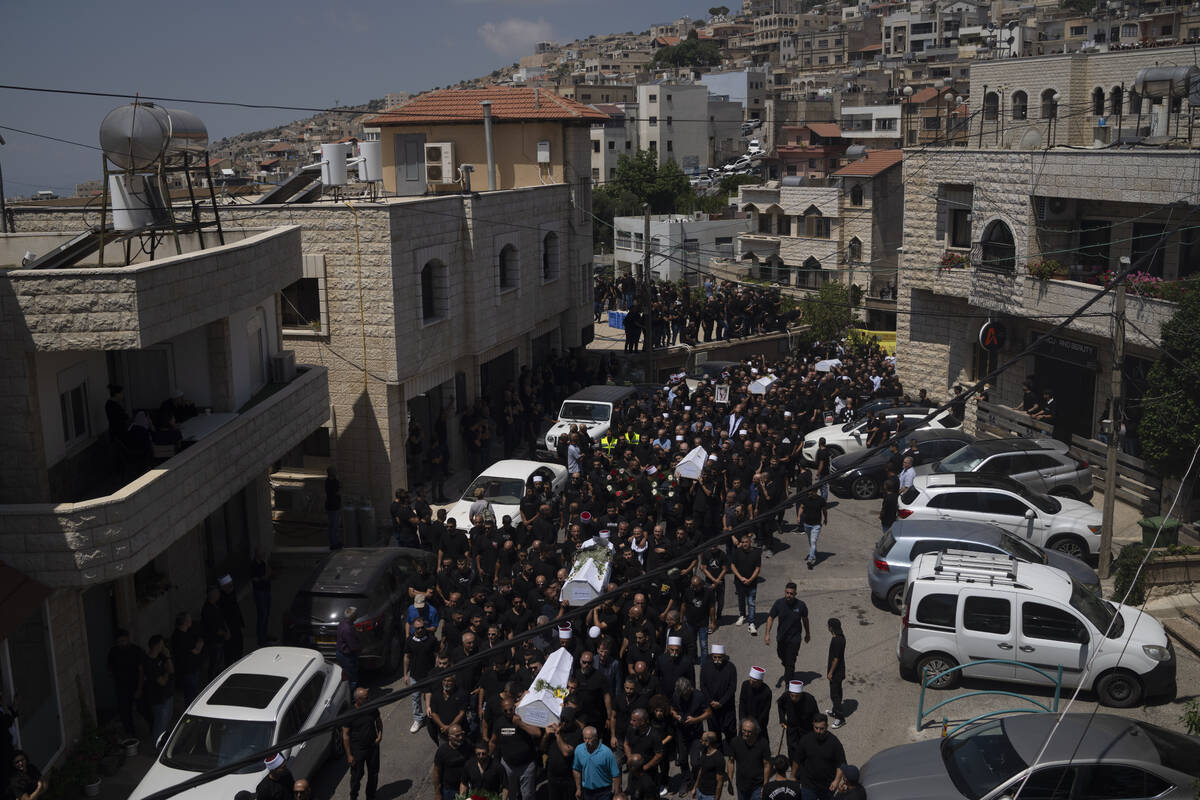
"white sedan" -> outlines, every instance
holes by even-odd
[[[156,745],[159,751],[155,761],[129,798],[137,800],[208,771],[269,749],[278,741],[327,721],[344,712],[350,705],[348,686],[339,667],[327,663],[319,651],[295,647],[263,647],[238,661],[214,679],[189,706],[168,737],[164,735]],[[242,790],[253,793],[266,772],[265,764],[259,762],[206,784],[175,795],[179,798],[231,798]],[[324,732],[283,752],[294,778],[308,778],[341,744],[332,732]]]
[[[803,458],[810,464],[815,464],[820,439],[824,438],[831,453],[831,457],[860,451],[866,448],[866,429],[867,417],[862,417],[848,423],[831,425],[811,431],[805,437],[802,449]],[[902,416],[906,419],[906,428],[919,421],[929,413],[932,409],[921,407],[893,407],[876,412],[876,416],[890,423]],[[918,428],[960,428],[961,422],[947,408],[927,422],[922,423]]]
[[[527,460],[511,459],[498,461],[486,469],[467,487],[462,496],[449,510],[448,517],[454,519],[459,530],[469,531],[472,526],[469,510],[476,499],[476,490],[482,487],[494,513],[496,524],[501,525],[504,516],[510,516],[514,522],[520,521],[519,504],[525,493],[525,488],[536,477],[549,484],[553,495],[557,496],[564,491],[568,480],[568,468],[559,464]]]

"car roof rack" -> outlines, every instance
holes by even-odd
[[[1018,563],[1017,559],[1010,555],[997,553],[983,553],[954,549],[949,549],[938,553],[933,568],[933,574],[924,578],[930,580],[944,580],[969,583],[982,583],[992,586],[1002,586],[1029,589],[1028,585],[1020,582],[1017,575]]]

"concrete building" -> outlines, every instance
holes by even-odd
[[[784,286],[812,290],[829,281],[839,281],[861,288],[871,324],[884,329],[895,328],[894,294],[905,190],[901,180],[901,150],[869,151],[866,156],[833,173],[827,185],[772,184],[739,188],[739,210],[751,212],[750,231],[739,236],[736,256],[752,276]]]
[[[674,282],[682,279],[695,286],[702,282],[703,275],[711,273],[714,259],[732,259],[737,237],[750,229],[750,219],[742,217],[736,218],[710,219],[704,214],[689,215],[652,215],[650,223],[650,268],[654,279]],[[614,266],[616,275],[639,274],[644,258],[644,217],[614,217]]]
[[[410,196],[433,192],[457,192],[463,190],[459,168],[467,164],[473,168],[472,189],[489,189],[482,102],[490,102],[492,111],[496,190],[565,182],[590,188],[589,147],[591,124],[606,118],[590,107],[538,88],[494,87],[480,90],[444,90],[423,95],[399,109],[365,120],[364,131],[378,134],[383,144],[383,187],[387,194]]]
[[[900,129],[901,108],[899,104],[882,105],[842,106],[840,125],[842,136],[854,143],[875,147],[896,147],[902,143],[902,133]]]
[[[563,97],[587,105],[602,103],[633,103],[636,99],[636,86],[632,84],[594,84],[583,83],[562,86],[559,92]]]
[[[898,370],[906,386],[928,388],[932,397],[944,397],[950,385],[980,377],[1024,348],[1034,336],[1096,295],[1102,288],[1094,282],[1103,271],[1119,269],[1125,256],[1139,269],[1169,281],[1194,275],[1200,260],[1200,240],[1186,227],[1176,230],[1196,209],[1195,155],[1186,150],[993,150],[932,148],[905,160],[904,250],[898,297]],[[992,401],[1014,406],[1021,398],[1021,382],[1027,378],[1054,392],[1064,429],[1094,439],[1107,406],[1112,366],[1111,314],[1114,299],[1108,295],[1053,340],[1003,374],[991,392]],[[1125,387],[1131,438],[1136,441],[1137,407],[1163,322],[1175,311],[1173,302],[1129,293]],[[1006,327],[1008,341],[999,351],[987,353],[978,346],[978,331],[986,316]],[[1045,260],[1057,262],[1063,279],[1041,280],[1029,275],[1028,265]]]
[[[967,0],[958,0],[949,3],[915,2],[910,4],[910,10],[894,12],[883,18],[883,54],[885,58],[901,58],[907,55],[918,60],[928,60],[946,57],[957,58],[957,46],[958,30],[963,27],[986,24],[988,20],[988,10],[986,5]]]
[[[743,69],[741,70],[703,73],[697,81],[707,87],[710,94],[714,95],[725,96],[731,101],[740,103],[744,110],[744,119],[748,121],[762,118],[763,103],[766,97],[767,89],[766,85],[767,77],[766,73],[759,70]]]
[[[594,184],[599,184],[615,179],[617,166],[621,155],[632,155],[637,149],[636,125],[637,111],[636,104],[621,104],[597,104],[592,106],[609,117],[604,123],[594,122],[591,129],[591,176]]]
[[[5,410],[0,435],[0,582],[4,584],[0,652],[7,698],[19,694],[18,743],[43,770],[94,720],[112,715],[116,701],[105,659],[118,626],[129,629],[136,643],[173,629],[176,611],[200,608],[206,585],[247,562],[255,547],[272,547],[269,471],[298,447],[330,416],[326,368],[291,357],[281,329],[280,292],[302,276],[301,231],[295,226],[224,227],[224,245],[211,233],[181,237],[181,255],[165,242],[155,258],[138,255],[126,267],[123,243],[111,242],[101,265],[94,253],[50,268],[21,268],[23,253],[47,254],[77,235],[77,209],[13,209],[21,233],[0,235],[0,393]],[[125,387],[111,402],[130,415],[145,408],[154,412],[178,389],[203,411],[180,424],[185,450],[162,444],[143,454],[123,436],[110,438],[106,385]]]
[[[634,148],[648,150],[655,154],[660,165],[668,161],[675,161],[685,173],[696,174],[704,171],[711,165],[710,154],[708,100],[708,90],[706,86],[669,83],[650,83],[638,85],[637,141]]]
[[[836,123],[813,123],[796,126],[782,126],[769,167],[772,177],[797,177],[810,182],[822,181],[841,166],[841,159],[849,146]]]

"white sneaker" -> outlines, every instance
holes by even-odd
[[[757,629],[755,623],[750,623],[748,626],[749,633],[753,636],[757,636]]]
[[[662,787],[659,793],[659,797],[661,797],[665,798],[668,794],[668,790],[666,787]]]
[[[414,734],[418,732],[422,726],[423,721],[414,721],[410,727],[410,733]]]
[[[744,615],[740,615],[737,619],[735,623],[737,625],[741,625],[745,623],[745,619]]]
[[[826,709],[823,713],[827,716],[831,716],[834,714],[833,713],[832,709]]]
[[[844,721],[836,718],[834,718],[829,724],[831,728],[836,729],[840,728],[844,725]]]

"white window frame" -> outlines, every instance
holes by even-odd
[[[326,256],[322,254],[302,255],[302,278],[315,278],[317,282],[319,313],[319,330],[315,330],[310,327],[301,327],[281,326],[284,337],[316,338],[329,336],[329,314],[327,300],[327,282],[326,278],[327,268]],[[280,296],[282,301],[282,292]]]

